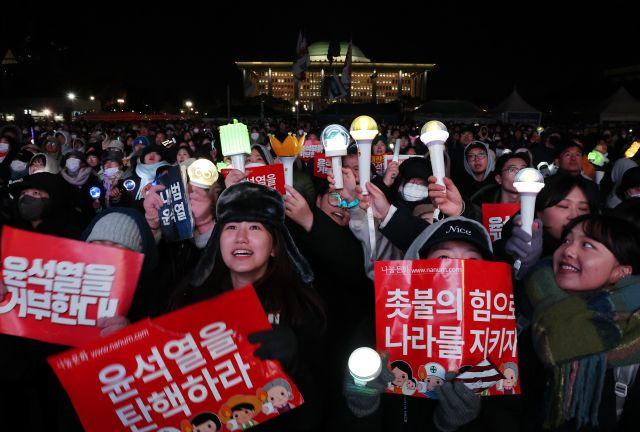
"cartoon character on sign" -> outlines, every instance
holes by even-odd
[[[424,365],[419,367],[418,376],[422,382],[420,391],[430,398],[437,398],[434,390],[445,382],[445,374],[446,372],[444,367],[438,363],[434,362],[429,362]]]
[[[254,419],[261,411],[262,403],[258,397],[249,395],[235,395],[230,398],[225,405],[222,406],[219,412],[220,418],[231,431],[240,429],[244,430],[259,424]]]
[[[394,375],[394,379],[388,385],[388,390],[392,391],[395,393],[403,393],[403,390],[408,381],[413,380],[413,375],[411,367],[409,364],[402,360],[398,360],[391,362],[390,368]]]
[[[515,387],[517,386],[518,378],[518,366],[513,362],[506,362],[501,364],[499,368],[500,372],[504,375],[505,379],[499,381],[496,387],[500,391],[504,394],[515,394]]]
[[[284,378],[278,378],[263,386],[264,396],[267,402],[263,403],[262,410],[264,414],[271,414],[275,412],[281,414],[290,410],[296,406],[290,402],[295,398],[290,384]]]
[[[220,432],[222,429],[221,421],[215,413],[206,411],[208,412],[203,412],[193,417],[190,421],[184,420],[181,424],[181,432]]]

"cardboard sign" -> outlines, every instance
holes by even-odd
[[[247,176],[247,181],[263,185],[276,190],[283,195],[286,195],[284,172],[284,165],[277,163],[279,164],[268,165],[256,167],[245,168]]]
[[[494,242],[502,238],[502,228],[508,221],[512,217],[520,210],[520,203],[516,203],[502,204],[503,203],[494,204],[482,203],[482,218],[485,229],[487,229],[492,240]]]
[[[313,176],[326,179],[328,174],[331,172],[332,164],[332,158],[330,157],[321,156],[317,155],[314,159],[314,169]]]
[[[193,223],[189,203],[188,195],[186,191],[185,185],[180,166],[171,166],[166,172],[157,178],[157,182],[165,186],[165,191],[158,192],[164,204],[158,211],[163,238],[169,241],[178,241],[188,239],[193,237]]]
[[[376,317],[376,336],[377,350],[389,352],[390,367],[396,378],[388,384],[387,392],[431,398],[435,397],[435,388],[444,382],[446,372],[467,373],[456,377],[470,387],[484,395],[518,394],[517,335],[510,266],[504,263],[470,260],[443,259],[439,260],[395,261],[375,261]]]
[[[63,345],[79,346],[98,339],[100,330],[96,326],[96,318],[126,315],[131,304],[144,258],[143,254],[126,250],[24,231],[4,226],[2,232],[2,282],[9,293],[0,302],[0,333],[15,335]]]
[[[405,160],[406,160],[412,157],[424,157],[420,155],[399,155],[398,161],[400,166]],[[386,172],[388,165],[393,159],[393,155],[391,154],[389,155],[384,155],[384,171]]]
[[[309,140],[307,139],[304,144],[298,157],[304,162],[307,162],[318,155],[318,156],[322,156],[324,152],[323,146],[320,140]]]
[[[242,430],[261,423],[303,404],[303,399],[295,384],[275,361],[263,361],[253,356],[256,346],[246,340],[247,334],[271,328],[255,291],[250,287],[233,290],[209,300],[182,309],[156,319],[141,321],[91,345],[50,357],[49,362],[68,394],[85,429],[96,432],[149,431],[182,432],[202,425],[201,430]],[[218,429],[204,427],[216,424]]]

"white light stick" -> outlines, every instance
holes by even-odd
[[[522,229],[530,235],[532,235],[532,225],[534,220],[535,210],[535,204],[537,195],[545,185],[544,182],[544,177],[541,172],[534,168],[525,168],[517,172],[514,180],[513,187],[519,192],[521,205],[520,211],[522,223]],[[514,263],[514,269],[517,274],[521,264],[518,258]]]
[[[342,156],[347,155],[347,150],[349,142],[349,132],[343,126],[336,124],[326,126],[321,135],[321,141],[325,150],[325,156],[332,157],[332,169],[335,182],[335,189],[341,189],[345,186],[343,184],[342,167]]]
[[[281,156],[278,158],[282,161],[284,168],[285,180],[285,184],[289,186],[293,186],[293,165],[297,157],[287,156]]]
[[[358,149],[359,181],[364,195],[369,195],[365,184],[370,181],[371,153],[371,144],[373,140],[378,133],[378,128],[374,119],[368,116],[358,116],[352,123],[350,129],[350,133],[356,142]],[[367,210],[367,216],[369,232],[371,252],[371,258],[374,260],[376,256],[376,243],[373,213],[371,206]]]
[[[362,347],[353,351],[348,360],[348,369],[353,378],[355,385],[364,386],[369,382],[377,378],[380,374],[382,370],[382,363],[379,354],[373,349],[366,347]]]
[[[446,126],[440,121],[433,120],[424,124],[421,130],[420,139],[429,148],[429,156],[433,174],[436,178],[436,183],[440,185],[444,186],[445,167],[444,158],[444,144],[449,136]],[[434,221],[439,219],[440,209],[436,208],[433,215]]]
[[[399,161],[400,145],[401,139],[396,139],[392,161],[393,162],[397,162]]]

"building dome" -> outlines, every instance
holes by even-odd
[[[308,50],[311,62],[328,62],[327,56],[329,45],[329,41],[319,41],[308,46]],[[356,45],[352,45],[352,62],[364,62],[369,63],[370,59],[366,58],[364,54]],[[348,42],[340,42],[340,56],[334,58],[334,62],[344,62],[348,47]]]

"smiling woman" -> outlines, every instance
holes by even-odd
[[[637,413],[627,407],[634,405],[640,392],[639,384],[631,385],[633,380],[622,381],[640,357],[640,264],[640,231],[630,223],[610,216],[590,214],[574,218],[564,229],[561,245],[555,252],[552,266],[546,259],[529,277],[525,285],[527,298],[533,307],[531,335],[538,361],[530,365],[526,355],[526,334],[522,339],[521,371],[529,375],[529,379],[523,379],[523,394],[528,394],[535,405],[544,400],[549,402],[545,427],[549,429],[577,430],[583,425],[606,425],[602,430],[626,430],[625,425],[637,420]],[[547,371],[544,387],[536,385],[540,375],[533,372],[537,362]],[[624,396],[619,390],[621,383],[625,386]],[[538,412],[545,411],[538,405]]]

